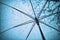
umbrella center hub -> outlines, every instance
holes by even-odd
[[[35,22],[36,20],[37,25],[39,25],[39,21],[38,18],[35,17]]]

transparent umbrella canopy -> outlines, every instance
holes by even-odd
[[[0,7],[1,11],[0,9],[1,13],[0,11],[1,17],[1,22],[0,20],[1,24],[0,29],[1,29],[0,33],[0,37],[2,40],[6,39],[4,40],[13,40],[11,39],[18,40],[59,40],[60,36],[60,28],[59,30],[60,26],[59,23],[60,25],[60,20],[59,22],[60,18],[60,15],[59,17],[60,13],[60,2],[59,4],[60,1],[58,0],[15,0],[17,1],[13,0],[8,0],[10,1],[6,0],[5,1],[3,0],[1,2],[0,0],[0,4],[1,6]]]

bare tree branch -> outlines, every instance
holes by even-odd
[[[54,15],[54,16],[50,21],[49,23],[55,19],[57,15]],[[52,13],[53,15],[54,10],[58,8],[59,4],[57,7],[53,9]],[[59,11],[59,10],[60,9],[56,10]],[[58,13],[57,12],[57,14],[58,14]]]
[[[58,6],[56,6],[52,11],[52,13],[51,14],[43,16],[44,17],[40,17],[40,19],[43,19],[49,17],[58,13],[60,13],[60,12],[53,13],[55,11]]]

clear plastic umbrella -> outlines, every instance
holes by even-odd
[[[56,20],[56,16],[54,15],[60,14],[60,11],[59,7],[60,9],[59,5],[60,5],[59,1],[60,2],[59,0],[58,1],[50,0],[52,1],[48,0],[35,0],[37,1],[33,0],[19,0],[15,1],[14,0],[10,1],[2,1],[0,2],[1,6],[1,30],[0,35],[2,39],[4,39],[9,40],[7,39],[11,40],[9,39],[14,39],[18,40],[16,39],[21,40],[19,39],[24,40],[28,40],[31,33],[32,32],[33,32],[31,36],[30,39],[31,40],[38,40],[36,39],[42,40],[46,40],[53,39],[56,37],[50,37],[52,36],[56,34],[56,33],[60,33],[60,31],[57,27],[57,24],[55,24],[57,19]],[[33,37],[34,34],[33,33],[39,32],[38,31],[40,32],[36,34],[39,36],[35,37],[36,36]],[[33,30],[34,26],[36,30],[37,28],[38,30],[33,31],[35,30]],[[58,39],[59,37],[55,38]],[[57,11],[58,9],[59,9],[59,11]],[[54,33],[49,33],[52,32]]]

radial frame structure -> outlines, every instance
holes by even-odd
[[[60,32],[60,30],[57,29],[53,27],[46,23],[45,23],[42,21],[41,20],[51,16],[57,14],[59,14],[60,12],[60,11],[58,12],[53,13],[53,12],[51,14],[43,16],[44,17],[40,17],[41,14],[43,10],[48,2],[48,0],[46,0],[46,1],[42,8],[38,14],[37,16],[34,10],[33,5],[31,0],[29,0],[29,1],[31,5],[32,10],[35,17],[33,17],[30,15],[16,8],[9,5],[2,2],[0,2],[0,3],[9,7],[25,15],[28,17],[29,17],[35,21],[29,20],[25,22],[12,27],[6,30],[5,30],[2,32],[0,34],[3,34],[5,32],[17,27],[28,24],[33,22],[33,24],[25,40],[27,40],[34,27],[36,23],[39,29],[40,35],[41,33],[42,40],[46,40],[46,39],[43,32],[39,23],[41,23],[59,32]],[[53,11],[57,8],[57,7],[52,10]],[[48,6],[49,6],[49,5],[48,4]]]

